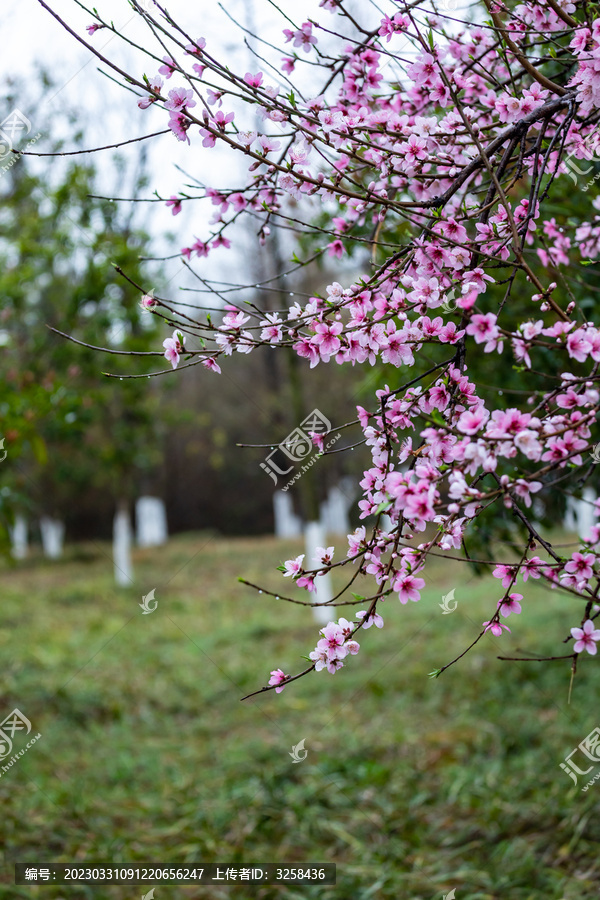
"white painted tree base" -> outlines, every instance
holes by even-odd
[[[273,504],[275,536],[282,539],[293,538],[298,537],[302,535],[302,524],[300,519],[294,512],[293,503],[291,495],[286,492],[280,491],[276,491],[273,495]]]
[[[567,507],[564,521],[564,525],[567,530],[576,532],[578,536],[584,540],[590,537],[592,527],[597,523],[598,518],[595,512],[594,504],[597,498],[594,490],[589,487],[585,487],[581,499],[568,498],[567,503]]]
[[[304,569],[315,569],[318,565],[314,560],[315,551],[317,547],[326,547],[327,535],[321,522],[311,522],[306,525],[305,534],[305,552]],[[315,579],[315,590],[309,595],[312,602],[323,603],[331,601],[334,596],[331,575],[328,573]],[[337,618],[335,608],[329,607],[321,608],[317,606],[312,607],[314,618],[318,623],[323,625]]]
[[[138,547],[151,547],[164,545],[168,538],[168,530],[165,503],[159,497],[143,496],[136,501],[136,536]]]
[[[128,509],[124,506],[120,506],[117,510],[113,525],[113,556],[115,583],[124,587],[133,585],[133,570],[131,558],[132,529]]]
[[[379,522],[379,527],[383,530],[389,533],[392,532],[395,527],[389,515],[385,513],[382,513]]]
[[[593,488],[587,487],[583,489],[582,499],[578,504],[577,515],[578,533],[581,538],[585,540],[590,539],[592,527],[597,523],[594,505],[597,498]]]
[[[10,533],[12,548],[12,554],[15,559],[23,559],[27,557],[28,553],[28,527],[26,517],[21,514],[16,514],[14,526],[10,529]]]
[[[326,501],[321,505],[320,512],[320,517],[327,533],[335,535],[347,535],[351,530],[349,517],[348,513],[353,503],[353,499],[349,499],[342,486],[334,486],[329,491]]]
[[[64,535],[64,522],[46,516],[42,516],[40,520],[40,529],[42,541],[43,552],[46,557],[52,559],[57,559],[62,556]]]

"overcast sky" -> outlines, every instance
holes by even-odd
[[[21,0],[13,4],[3,4],[0,16],[3,37],[1,66],[3,77],[23,80],[29,84],[29,92],[17,104],[32,123],[32,135],[49,125],[54,137],[63,137],[68,150],[70,135],[64,133],[60,113],[66,106],[84,110],[85,146],[95,147],[158,131],[167,126],[166,113],[157,108],[139,111],[136,98],[100,73],[109,69],[80,44],[35,0]],[[256,31],[262,38],[284,48],[281,29],[289,25],[269,0],[224,0],[229,17],[214,0],[169,0],[167,7],[173,18],[194,38],[204,36],[217,58],[223,59],[237,72],[264,68],[244,45],[244,34],[234,22]],[[155,188],[162,197],[177,193],[187,179],[175,166],[206,183],[220,187],[243,178],[248,164],[237,156],[203,148],[196,138],[190,147],[168,134],[147,142],[151,183],[145,195],[150,196]],[[204,239],[210,230],[208,220],[214,209],[205,202],[190,204],[175,218],[161,203],[138,206],[138,220],[155,236],[158,254],[173,252],[193,242],[195,236]],[[158,65],[104,29],[89,38],[84,28],[95,20],[72,0],[47,0],[50,7],[106,57],[137,77],[156,74]],[[132,41],[148,48],[151,35],[138,14],[134,13],[127,0],[96,0],[95,5],[103,19],[113,21],[119,32]],[[319,8],[319,0],[281,0],[281,10],[299,25],[310,16],[333,28],[338,18]],[[221,247],[202,263],[204,271],[213,277],[231,277],[231,255]],[[374,0],[354,0],[354,8],[363,21],[366,15],[378,22],[381,15]],[[40,94],[40,86],[32,78],[36,66],[44,66],[51,74],[57,86]],[[110,157],[104,153],[92,155],[107,186],[112,180]],[[278,64],[283,55],[248,37],[250,44]],[[119,151],[132,165],[139,155],[140,144],[134,144]],[[176,233],[175,245],[169,245],[164,238],[169,230]],[[170,264],[169,275],[181,272],[180,261]],[[44,140],[51,137],[44,134],[34,149],[44,152]],[[269,83],[274,83],[277,77],[267,69]],[[395,5],[385,0],[380,5],[393,10]],[[157,56],[165,53],[156,45]],[[241,271],[239,281],[248,280]],[[318,70],[304,67],[309,74]],[[37,165],[49,165],[41,159]],[[175,86],[175,76],[168,86]]]
[[[17,101],[17,106],[31,122],[31,137],[42,129],[42,137],[33,149],[44,152],[46,140],[61,136],[68,150],[69,138],[61,112],[66,107],[82,109],[86,147],[102,146],[164,129],[168,125],[165,113],[158,109],[138,110],[136,97],[114,84],[97,70],[107,68],[79,43],[35,0],[20,0],[14,4],[2,4],[0,15],[3,39],[1,66],[3,83],[10,79],[26,82],[27,90]],[[223,181],[223,162],[217,149],[211,152],[201,148],[199,140],[191,147],[178,143],[171,134],[146,142],[151,183],[146,193],[150,197],[155,188],[162,197],[176,194],[186,178],[176,169],[176,163],[191,174],[201,176],[209,183]],[[207,221],[213,210],[205,203],[190,205],[176,218],[161,204],[146,204],[138,207],[137,220],[153,234],[158,255],[173,252],[207,234]],[[109,58],[139,77],[145,71],[151,76],[158,68],[140,53],[128,48],[106,30],[100,30],[90,39],[84,28],[94,20],[71,0],[52,0],[49,4],[70,26]],[[220,20],[224,16],[215,3],[205,2],[194,4],[180,0],[170,0],[169,11],[192,31],[194,38],[203,34],[223,41],[222,50],[243,46],[241,34],[230,21],[225,28]],[[131,40],[148,43],[147,29],[125,0],[97,0],[95,6],[103,17],[114,22],[118,29]],[[102,182],[106,189],[114,183],[110,155],[102,153],[89,156],[100,169]],[[219,278],[228,252],[221,249],[203,262],[205,270]],[[33,77],[37,65],[50,71],[57,88],[40,93],[40,85]],[[139,156],[140,144],[135,144],[118,152],[133,165]],[[228,10],[244,14],[244,0],[228,0]],[[169,276],[176,274],[175,282],[179,282],[180,262],[166,264]],[[170,231],[176,233],[175,246],[169,244],[164,236]],[[38,160],[35,167],[50,166],[50,161]],[[0,121],[12,111],[2,110]],[[203,13],[190,16],[192,7]],[[202,29],[192,20],[202,18]],[[48,122],[53,135],[47,136]]]
[[[165,112],[157,108],[139,111],[136,97],[106,78],[99,70],[109,69],[80,44],[35,0],[21,0],[13,4],[3,4],[0,16],[3,39],[1,66],[3,79],[25,80],[29,90],[16,104],[31,121],[33,135],[50,124],[51,136],[44,133],[34,150],[43,152],[45,139],[61,136],[69,148],[69,133],[65,133],[61,110],[71,107],[83,110],[86,147],[97,147],[158,131],[168,126]],[[169,0],[167,7],[173,18],[195,38],[205,36],[217,56],[228,61],[234,69],[257,71],[260,67],[244,44],[244,33],[230,19],[257,31],[260,36],[282,47],[281,29],[287,25],[268,0],[226,0],[225,7],[230,17],[213,1]],[[168,134],[146,142],[151,183],[145,194],[150,197],[155,188],[162,197],[177,193],[187,179],[176,166],[214,186],[231,184],[232,171],[238,166],[237,183],[241,183],[247,164],[219,151],[203,149],[198,139],[189,147]],[[176,218],[161,204],[138,204],[137,219],[154,237],[157,256],[175,252],[193,242],[195,237],[205,238],[210,230],[208,220],[215,209],[205,202],[190,204]],[[106,57],[138,77],[155,74],[159,66],[106,30],[99,30],[90,39],[84,29],[95,20],[72,0],[47,0],[50,7]],[[112,20],[121,34],[143,46],[148,46],[149,31],[125,0],[97,0],[93,4],[104,20]],[[231,281],[232,253],[221,247],[201,262],[203,275]],[[283,0],[282,9],[300,24],[309,14],[321,19],[329,15],[318,8],[318,0]],[[114,177],[109,154],[101,153],[90,156],[99,168],[101,180],[108,187]],[[32,76],[37,65],[49,70],[57,86],[40,94],[40,86]],[[182,272],[180,261],[167,263],[167,273],[174,284],[191,283],[189,274]],[[140,145],[136,143],[119,151],[132,166],[139,155]],[[239,253],[234,268],[241,283],[253,278],[245,273]],[[167,242],[168,231],[176,234],[174,245]],[[33,164],[42,167],[51,163],[41,159]],[[276,61],[282,56],[267,50]],[[165,52],[156,46],[157,56]],[[259,42],[248,39],[256,48]],[[0,120],[12,111],[4,111]]]

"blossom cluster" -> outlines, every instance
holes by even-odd
[[[287,56],[263,70],[236,74],[204,37],[183,44],[175,28],[172,50],[153,77],[133,78],[144,115],[163,115],[174,138],[205,154],[218,148],[237,155],[248,171],[244,183],[176,194],[164,201],[175,217],[187,201],[207,201],[212,209],[207,232],[189,239],[180,254],[188,266],[219,248],[235,247],[239,219],[249,221],[263,245],[279,224],[312,242],[331,266],[351,256],[367,272],[331,276],[314,295],[262,313],[259,304],[221,303],[222,313],[174,322],[176,332],[164,341],[164,356],[174,369],[183,358],[219,373],[224,358],[266,346],[294,351],[311,369],[322,364],[384,368],[371,408],[358,407],[355,427],[370,456],[360,481],[359,526],[348,538],[347,556],[335,563],[333,548],[318,548],[315,569],[303,569],[304,556],[285,562],[284,573],[299,588],[313,594],[320,575],[337,566],[354,566],[376,586],[360,622],[330,622],[310,656],[314,669],[335,672],[358,648],[354,631],[379,621],[376,606],[393,594],[403,606],[421,599],[429,555],[461,556],[479,517],[507,513],[521,530],[523,550],[519,561],[487,561],[505,591],[480,633],[498,636],[511,629],[501,620],[522,611],[516,580],[540,579],[551,588],[586,601],[579,628],[572,628],[573,655],[595,652],[600,545],[599,506],[594,504],[595,523],[569,557],[562,556],[541,534],[542,498],[555,491],[579,492],[585,477],[573,486],[572,469],[588,465],[599,408],[600,335],[581,275],[574,291],[564,268],[600,258],[600,199],[591,201],[588,212],[560,215],[553,200],[565,188],[568,159],[588,159],[600,119],[600,21],[593,5],[531,0],[514,5],[483,1],[473,23],[411,5],[371,14],[358,42],[343,0],[322,0],[320,6],[343,24],[325,28],[315,21],[287,22],[282,35]],[[491,386],[496,366],[521,373],[521,386],[507,397],[500,378]],[[291,92],[289,77],[304,67],[324,70],[320,90],[313,77]],[[289,677],[277,668],[268,684],[279,692]],[[158,314],[161,302],[152,297],[143,307]],[[98,18],[89,33],[109,26]],[[369,248],[370,267],[360,253]]]
[[[321,637],[313,651],[308,654],[316,672],[326,669],[329,673],[333,674],[344,665],[344,661],[348,655],[357,655],[361,645],[354,639],[354,634],[359,628],[368,629],[373,624],[378,628],[382,628],[384,624],[383,618],[373,610],[363,610],[356,613],[357,622],[352,622],[343,617],[336,622],[331,621],[320,631]],[[275,685],[276,692],[281,692],[290,676],[284,674],[282,669],[271,671],[269,685]],[[296,565],[297,560],[289,560],[290,566]]]

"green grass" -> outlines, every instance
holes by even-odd
[[[271,667],[299,672],[318,635],[309,610],[257,594],[235,581],[239,574],[283,592],[290,589],[273,567],[302,549],[297,543],[262,539],[225,540],[202,534],[175,538],[166,549],[136,552],[137,589],[114,590],[107,546],[88,546],[54,565],[38,559],[4,572],[0,640],[3,716],[18,706],[43,736],[0,780],[1,898],[139,898],[149,887],[14,887],[13,862],[156,862],[173,865],[203,860],[240,866],[255,863],[337,863],[336,887],[156,887],[156,898],[323,898],[327,900],[435,900],[456,887],[456,900],[558,900],[599,896],[600,783],[581,794],[558,765],[597,724],[598,662],[582,659],[569,706],[569,664],[506,663],[495,658],[521,648],[539,653],[563,653],[560,639],[581,615],[577,606],[531,581],[524,586],[524,614],[507,620],[514,632],[497,639],[487,635],[463,660],[435,680],[427,675],[466,648],[495,607],[498,582],[474,579],[464,566],[440,560],[433,567],[421,603],[403,606],[389,598],[382,607],[386,627],[362,633],[361,652],[334,676],[315,672],[284,690],[241,703],[241,696],[265,684]],[[444,617],[437,603],[453,587],[458,611]],[[155,586],[157,612],[144,616],[137,604]],[[303,738],[309,753],[305,761],[294,765],[288,753]]]

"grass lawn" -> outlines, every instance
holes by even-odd
[[[457,900],[555,900],[599,897],[600,782],[582,794],[558,765],[599,722],[600,663],[587,656],[581,660],[569,706],[569,663],[508,663],[496,659],[520,649],[551,654],[565,652],[560,640],[581,617],[577,605],[531,581],[517,589],[525,595],[522,616],[507,619],[513,634],[485,638],[462,660],[436,680],[427,676],[463,650],[495,608],[499,583],[488,577],[477,581],[465,566],[438,559],[420,603],[403,606],[389,598],[381,608],[386,627],[362,633],[361,652],[334,676],[314,673],[283,690],[240,703],[241,696],[265,684],[273,667],[299,672],[318,635],[309,610],[258,594],[235,581],[239,575],[285,593],[290,587],[273,567],[301,550],[299,543],[260,539],[226,540],[199,533],[175,538],[166,549],[135,551],[138,588],[114,589],[108,546],[72,547],[66,559],[52,564],[38,559],[4,571],[0,641],[3,717],[17,706],[43,737],[0,778],[0,898],[139,898],[149,886],[15,887],[13,862],[222,863],[238,867],[267,862],[294,864],[334,862],[338,865],[336,887],[158,886],[154,898],[322,898],[326,900],[439,900],[454,887]],[[437,603],[453,587],[458,610],[444,617]],[[137,603],[155,587],[158,610],[144,616]],[[309,755],[294,765],[289,752],[303,738]]]

